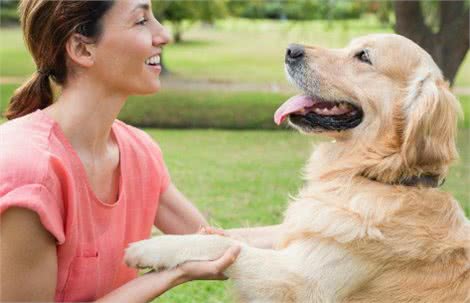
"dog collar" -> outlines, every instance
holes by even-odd
[[[423,175],[419,176],[413,176],[400,179],[400,181],[396,184],[407,186],[417,186],[421,185],[427,187],[431,187],[436,188],[442,186],[445,182],[445,178],[441,181],[439,180],[439,176],[435,175]]]
[[[391,183],[391,185],[415,186],[420,186],[436,188],[442,186],[445,182],[445,178],[441,181],[439,180],[439,176],[435,175],[422,175],[418,176],[413,176],[401,178],[399,181]],[[373,178],[368,178],[372,180],[379,182],[377,179]]]

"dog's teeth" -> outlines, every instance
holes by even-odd
[[[337,115],[340,115],[344,113],[346,111],[342,108],[340,107],[336,107],[336,105],[333,109],[333,113]]]

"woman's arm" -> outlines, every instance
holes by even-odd
[[[37,214],[29,210],[21,208],[10,208],[3,213],[0,218],[0,282],[1,286],[0,301],[53,301],[55,292],[57,277],[57,260],[55,239],[42,225]],[[125,284],[97,301],[101,303],[112,302],[147,302],[173,287],[187,281],[197,279],[224,279],[222,273],[236,258],[240,249],[235,246],[226,251],[224,255],[217,260],[204,262],[190,262],[171,270],[158,273],[154,272],[143,275]]]
[[[0,302],[11,301],[53,301],[55,292],[57,277],[57,268],[56,245],[55,238],[48,232],[43,227],[37,214],[34,212],[23,208],[13,207],[6,210],[0,217],[0,283],[1,287],[0,296]]]
[[[231,247],[220,258],[213,261],[189,262],[170,270],[159,272],[151,272],[143,275],[131,281],[110,293],[96,302],[102,303],[125,302],[147,302],[162,294],[166,291],[182,283],[193,280],[223,280],[227,278],[222,275],[223,271],[233,263],[237,257],[240,251],[240,247]]]
[[[167,190],[160,196],[160,202],[155,221],[155,226],[165,234],[187,234],[199,232],[202,227],[206,228],[205,233],[220,233],[213,229],[216,232],[211,232],[208,224],[206,220],[193,204],[171,183]],[[248,228],[232,229],[224,231],[226,234],[235,238],[240,238],[252,246],[260,248],[272,248],[278,241],[280,237],[281,225],[273,225],[271,226]]]
[[[270,249],[274,248],[275,244],[279,242],[280,238],[281,231],[282,225],[274,225],[261,227],[243,228],[223,230],[219,230],[211,227],[207,227],[202,230],[203,233],[212,234],[219,234],[238,239],[249,244],[249,245],[254,247],[266,249]]]
[[[168,188],[160,197],[160,203],[154,223],[157,228],[166,234],[186,234],[195,233],[199,231],[201,227],[206,227],[208,224],[205,218],[191,202],[171,183]]]

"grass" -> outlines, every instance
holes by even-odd
[[[204,26],[195,26],[184,34],[185,43],[168,45],[164,54],[164,59],[168,67],[176,74],[186,78],[207,79],[220,82],[229,81],[237,82],[284,83],[285,79],[283,68],[284,51],[287,45],[292,42],[299,42],[310,43],[330,47],[344,47],[352,38],[370,33],[392,33],[392,28],[382,26],[371,18],[364,18],[359,20],[351,20],[330,22],[321,20],[300,22],[286,21],[228,19],[220,21],[212,27]],[[0,29],[0,67],[2,76],[23,76],[31,74],[34,69],[34,65],[23,43],[20,30],[16,29]],[[456,82],[456,86],[470,86],[470,61],[468,55],[460,69]]]
[[[459,121],[459,126],[462,128],[470,128],[470,95],[460,95],[462,96],[458,96],[458,98],[462,107],[463,117],[464,118]]]
[[[161,146],[173,180],[181,190],[197,204],[198,208],[209,217],[212,224],[226,228],[245,226],[258,226],[280,222],[289,194],[294,194],[302,184],[300,172],[312,148],[311,139],[292,131],[277,132],[267,131],[178,130],[166,130],[146,129],[149,133]],[[206,302],[231,302],[230,291],[226,289],[227,283],[221,282],[193,282],[177,287],[154,302],[177,303]],[[468,192],[470,155],[470,145],[467,139],[470,134],[470,129],[460,131],[459,146],[463,162],[452,168],[444,189],[452,192],[465,208],[467,216],[470,216],[470,197]]]
[[[284,102],[290,96],[286,94],[263,92],[242,92],[188,91],[167,90],[150,97],[140,97],[132,98],[126,104],[120,116],[124,121],[142,126],[174,128],[213,128],[236,129],[278,129],[273,121],[273,115],[278,106]]]

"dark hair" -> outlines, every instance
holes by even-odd
[[[98,41],[102,31],[101,18],[114,5],[112,0],[101,1],[71,0],[52,1],[48,0],[22,0],[19,6],[22,28],[25,42],[37,66],[37,70],[28,81],[16,90],[4,115],[8,119],[12,119],[26,115],[38,109],[42,109],[53,103],[53,96],[50,79],[59,85],[63,85],[67,77],[66,58],[66,43],[72,34],[77,33],[89,38],[94,42]]]

